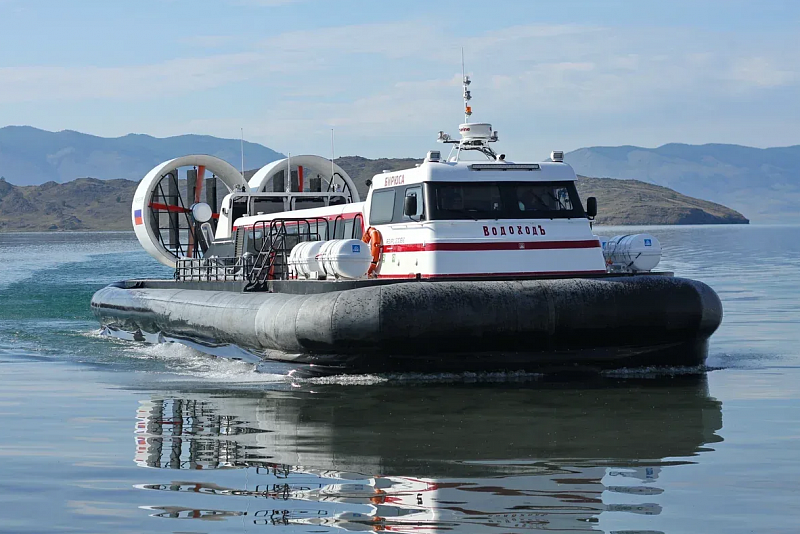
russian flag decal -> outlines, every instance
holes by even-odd
[[[138,209],[134,211],[134,223],[135,225],[139,225],[143,224],[142,211],[143,210]]]

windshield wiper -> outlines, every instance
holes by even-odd
[[[546,193],[554,200],[558,203],[561,209],[567,211],[567,210],[566,206],[562,203],[560,199],[554,195],[550,190]],[[540,199],[541,201],[541,196]]]

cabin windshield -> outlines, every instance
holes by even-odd
[[[558,218],[584,218],[585,214],[573,181],[558,182],[450,182],[428,183],[429,204],[432,206],[430,220],[475,219],[527,219]]]
[[[284,200],[282,197],[252,197],[252,201],[253,205],[252,210],[252,214],[269,214],[278,213],[286,211]]]

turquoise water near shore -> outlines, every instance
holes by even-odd
[[[142,345],[101,337],[88,306],[92,293],[104,285],[123,278],[172,275],[143,252],[132,234],[0,234],[0,532],[261,532],[280,527],[291,532],[393,531],[398,532],[523,532],[533,530],[593,532],[796,532],[800,522],[800,247],[797,226],[648,227],[665,245],[663,268],[706,282],[718,291],[726,311],[722,326],[712,339],[707,371],[618,371],[597,378],[563,381],[526,374],[364,376],[298,380],[281,375],[279,367],[212,358],[180,345]]]

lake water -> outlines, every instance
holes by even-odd
[[[366,376],[294,380],[276,373],[277,368],[209,357],[179,345],[146,346],[101,337],[88,307],[92,293],[104,285],[123,278],[172,275],[143,253],[131,233],[0,235],[0,532],[194,532],[344,532],[349,531],[502,533],[538,530],[581,532],[798,532],[800,523],[800,227],[717,227],[648,228],[663,242],[666,258],[661,267],[708,283],[718,291],[726,310],[723,325],[712,339],[707,372],[622,371],[591,379],[555,380],[532,375]]]

